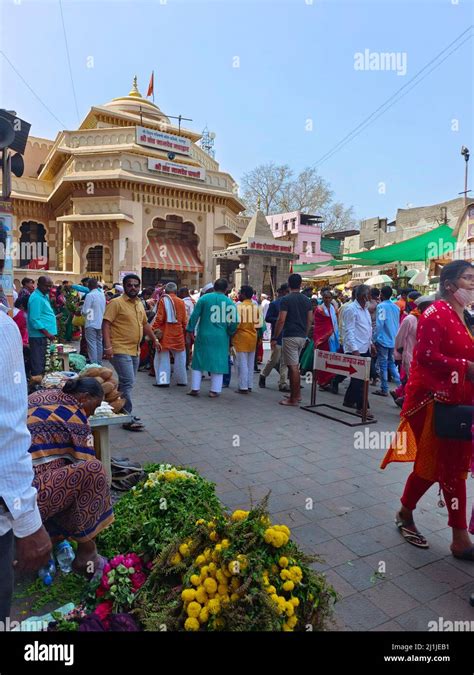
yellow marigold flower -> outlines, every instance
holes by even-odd
[[[288,591],[292,591],[294,588],[294,582],[290,580],[288,580],[284,582],[283,586],[283,590]]]
[[[246,556],[242,554],[238,554],[237,557],[237,559],[240,564],[240,568],[243,570],[245,570],[248,566],[248,561]]]
[[[228,585],[222,583],[217,586],[217,592],[219,595],[223,595],[227,594],[228,590]]]
[[[213,529],[217,526],[216,525],[215,521],[209,521],[207,524],[207,525],[209,529]]]
[[[216,553],[220,553],[222,551],[223,547],[223,542],[216,544],[214,548],[214,552]]]
[[[198,617],[201,610],[201,604],[195,601],[191,601],[193,602],[190,602],[187,608],[187,613],[189,617],[192,617],[196,618]]]
[[[290,599],[291,604],[292,603],[294,607],[298,607],[300,603],[300,602],[299,598],[298,598],[294,596],[293,595]]]
[[[211,578],[206,578],[203,583],[203,585],[207,593],[215,593],[217,590],[217,584],[214,578],[209,577]]]
[[[198,619],[194,617],[188,617],[185,622],[184,626],[185,630],[190,631],[198,631],[200,627],[200,625]]]
[[[276,564],[272,564],[271,568],[270,568],[272,573],[275,574],[277,574],[279,572],[278,568]]]
[[[232,577],[232,573],[227,568],[223,568],[225,569],[222,569],[223,573],[226,578],[228,578]]]
[[[219,537],[217,532],[214,529],[210,534],[209,536],[210,540],[214,542],[218,541]]]
[[[209,575],[209,569],[208,565],[205,565],[201,567],[201,578],[204,579]]]
[[[209,599],[204,586],[202,585],[201,585],[197,587],[195,599],[198,602],[202,605],[204,605],[208,602],[208,598]]]
[[[187,557],[189,554],[189,546],[185,543],[184,543],[180,545],[179,550],[180,554],[184,557]]]
[[[210,561],[212,553],[210,548],[206,548],[203,553],[204,557],[205,557],[206,561]]]
[[[285,541],[285,537],[284,533],[277,531],[278,532],[274,532],[273,538],[271,543],[272,543],[274,547],[279,548],[285,544],[288,540]]]
[[[228,593],[225,594],[219,597],[221,604],[224,605],[228,604],[230,601],[230,597]]]
[[[214,624],[216,628],[221,629],[225,626],[225,622],[223,618],[220,617],[215,620]]]
[[[264,589],[271,595],[276,593],[276,589],[275,586],[271,585]]]
[[[287,580],[291,578],[291,575],[288,569],[282,569],[280,573],[280,578],[283,580]]]
[[[178,565],[181,561],[182,560],[181,556],[178,551],[177,553],[174,554],[170,560],[171,565]]]
[[[264,533],[264,541],[269,544],[273,542],[273,539],[275,531],[271,528],[268,528]]]
[[[227,579],[223,573],[220,569],[216,571],[216,579],[218,582],[219,583],[227,583]]]
[[[210,562],[208,566],[208,570],[211,575],[214,576],[216,575],[217,569],[215,562]]]
[[[236,594],[235,592],[231,594],[230,599],[233,602],[238,601],[240,597],[237,593]]]
[[[232,577],[230,583],[230,585],[232,590],[237,590],[239,587],[240,589],[240,580],[236,577]]]
[[[240,572],[240,565],[239,561],[235,560],[232,561],[228,563],[228,571],[232,574],[239,574]]]
[[[288,617],[286,623],[292,628],[294,628],[296,625],[298,621],[297,617],[294,615],[290,616],[292,617]]]
[[[196,590],[194,589],[186,589],[182,591],[181,596],[182,600],[186,602],[189,602],[194,600],[196,595]]]
[[[271,600],[278,604],[278,600],[279,596],[275,593],[271,595]]]
[[[201,518],[197,520],[195,524],[197,525],[204,524],[205,522],[205,520]]]
[[[209,613],[214,615],[218,613],[220,610],[220,603],[219,599],[215,598],[210,600],[209,600],[207,608],[208,608]]]
[[[229,540],[228,539],[224,539],[221,541],[221,545],[222,549],[226,549],[229,548],[230,544]],[[217,550],[217,546],[216,545],[215,550]]]
[[[287,602],[286,605],[286,613],[288,617],[290,617],[294,615],[294,606],[291,602]]]
[[[202,555],[198,555],[195,560],[196,565],[200,566],[204,564],[206,561],[205,557]]]
[[[284,556],[283,556],[279,558],[279,563],[278,563],[281,568],[287,568],[289,563],[288,558]]]
[[[196,574],[193,574],[190,578],[191,583],[195,586],[199,586],[201,581],[200,576]]]
[[[232,521],[236,522],[240,521],[244,519],[248,516],[249,512],[250,511],[239,510],[235,510],[231,517]]]
[[[170,482],[175,480],[177,476],[176,475],[174,472],[170,471],[165,471],[164,474],[165,480],[170,481]]]
[[[203,607],[199,615],[199,619],[200,623],[205,623],[208,621],[209,617],[209,613],[207,607]]]
[[[308,598],[311,602],[314,598],[315,597],[311,594],[309,594]]]
[[[287,604],[286,598],[283,597],[285,596],[278,596],[278,600],[277,601],[280,606],[284,608],[286,608],[286,604]]]
[[[287,624],[289,623],[284,623],[282,627],[282,630],[285,632],[293,632],[293,631],[292,627]]]

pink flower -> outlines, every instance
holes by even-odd
[[[114,568],[121,564],[123,564],[125,560],[125,556],[122,554],[115,556],[111,561],[110,559],[110,563]]]
[[[101,580],[101,585],[105,590],[109,590],[110,588],[110,582],[108,577],[107,574],[103,574]]]
[[[143,572],[139,571],[140,572],[135,572],[131,577],[132,587],[134,591],[138,590],[145,583],[147,578],[145,574]]]
[[[102,597],[105,595],[106,591],[102,586],[99,586],[96,590],[96,597]]]
[[[150,570],[153,568],[153,561],[148,561],[150,562],[146,563],[146,568]]]
[[[112,569],[112,565],[111,567],[110,563],[106,563],[103,569],[104,574],[108,574]]]
[[[111,600],[106,600],[98,605],[95,609],[94,614],[96,614],[102,621],[108,617],[112,610],[113,604]]]
[[[137,554],[133,553],[130,553],[126,555],[124,563],[127,568],[132,567],[141,567],[142,563],[140,558]]]

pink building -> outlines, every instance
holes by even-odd
[[[283,239],[294,242],[294,251],[298,256],[297,263],[314,263],[332,259],[332,255],[321,250],[321,229],[322,217],[303,213],[299,211],[284,213],[266,216],[274,237]]]

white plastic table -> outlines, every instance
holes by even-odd
[[[117,414],[112,417],[90,417],[88,421],[93,433],[94,439],[94,446],[97,457],[102,463],[105,469],[109,484],[110,486],[112,480],[111,463],[111,455],[109,435],[109,427],[113,425],[128,423],[132,421],[132,415]]]

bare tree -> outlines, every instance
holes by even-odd
[[[348,229],[356,229],[357,225],[352,206],[347,208],[340,202],[334,202],[322,211],[321,214],[324,219],[324,222],[322,226],[323,231],[340,231]]]
[[[298,175],[296,179],[289,181],[285,189],[281,191],[281,195],[278,203],[279,210],[288,212],[297,210],[313,214],[316,214],[330,204],[333,194],[327,182],[318,174],[316,169],[312,167],[307,167]]]
[[[242,199],[247,206],[248,212],[253,213],[259,200],[263,212],[267,215],[282,212],[301,211],[316,215],[321,215],[324,219],[323,230],[337,230],[352,229],[357,227],[352,207],[345,208],[341,202],[333,202],[333,193],[327,181],[322,178],[314,167],[307,167],[294,179],[292,171],[288,165],[277,165],[273,163],[259,165],[242,177]]]
[[[254,211],[259,200],[260,200],[261,208],[266,215],[277,212],[279,199],[281,194],[286,188],[292,177],[292,171],[288,165],[276,165],[272,163],[260,165],[243,176],[241,182],[242,194],[242,198],[250,212]]]

